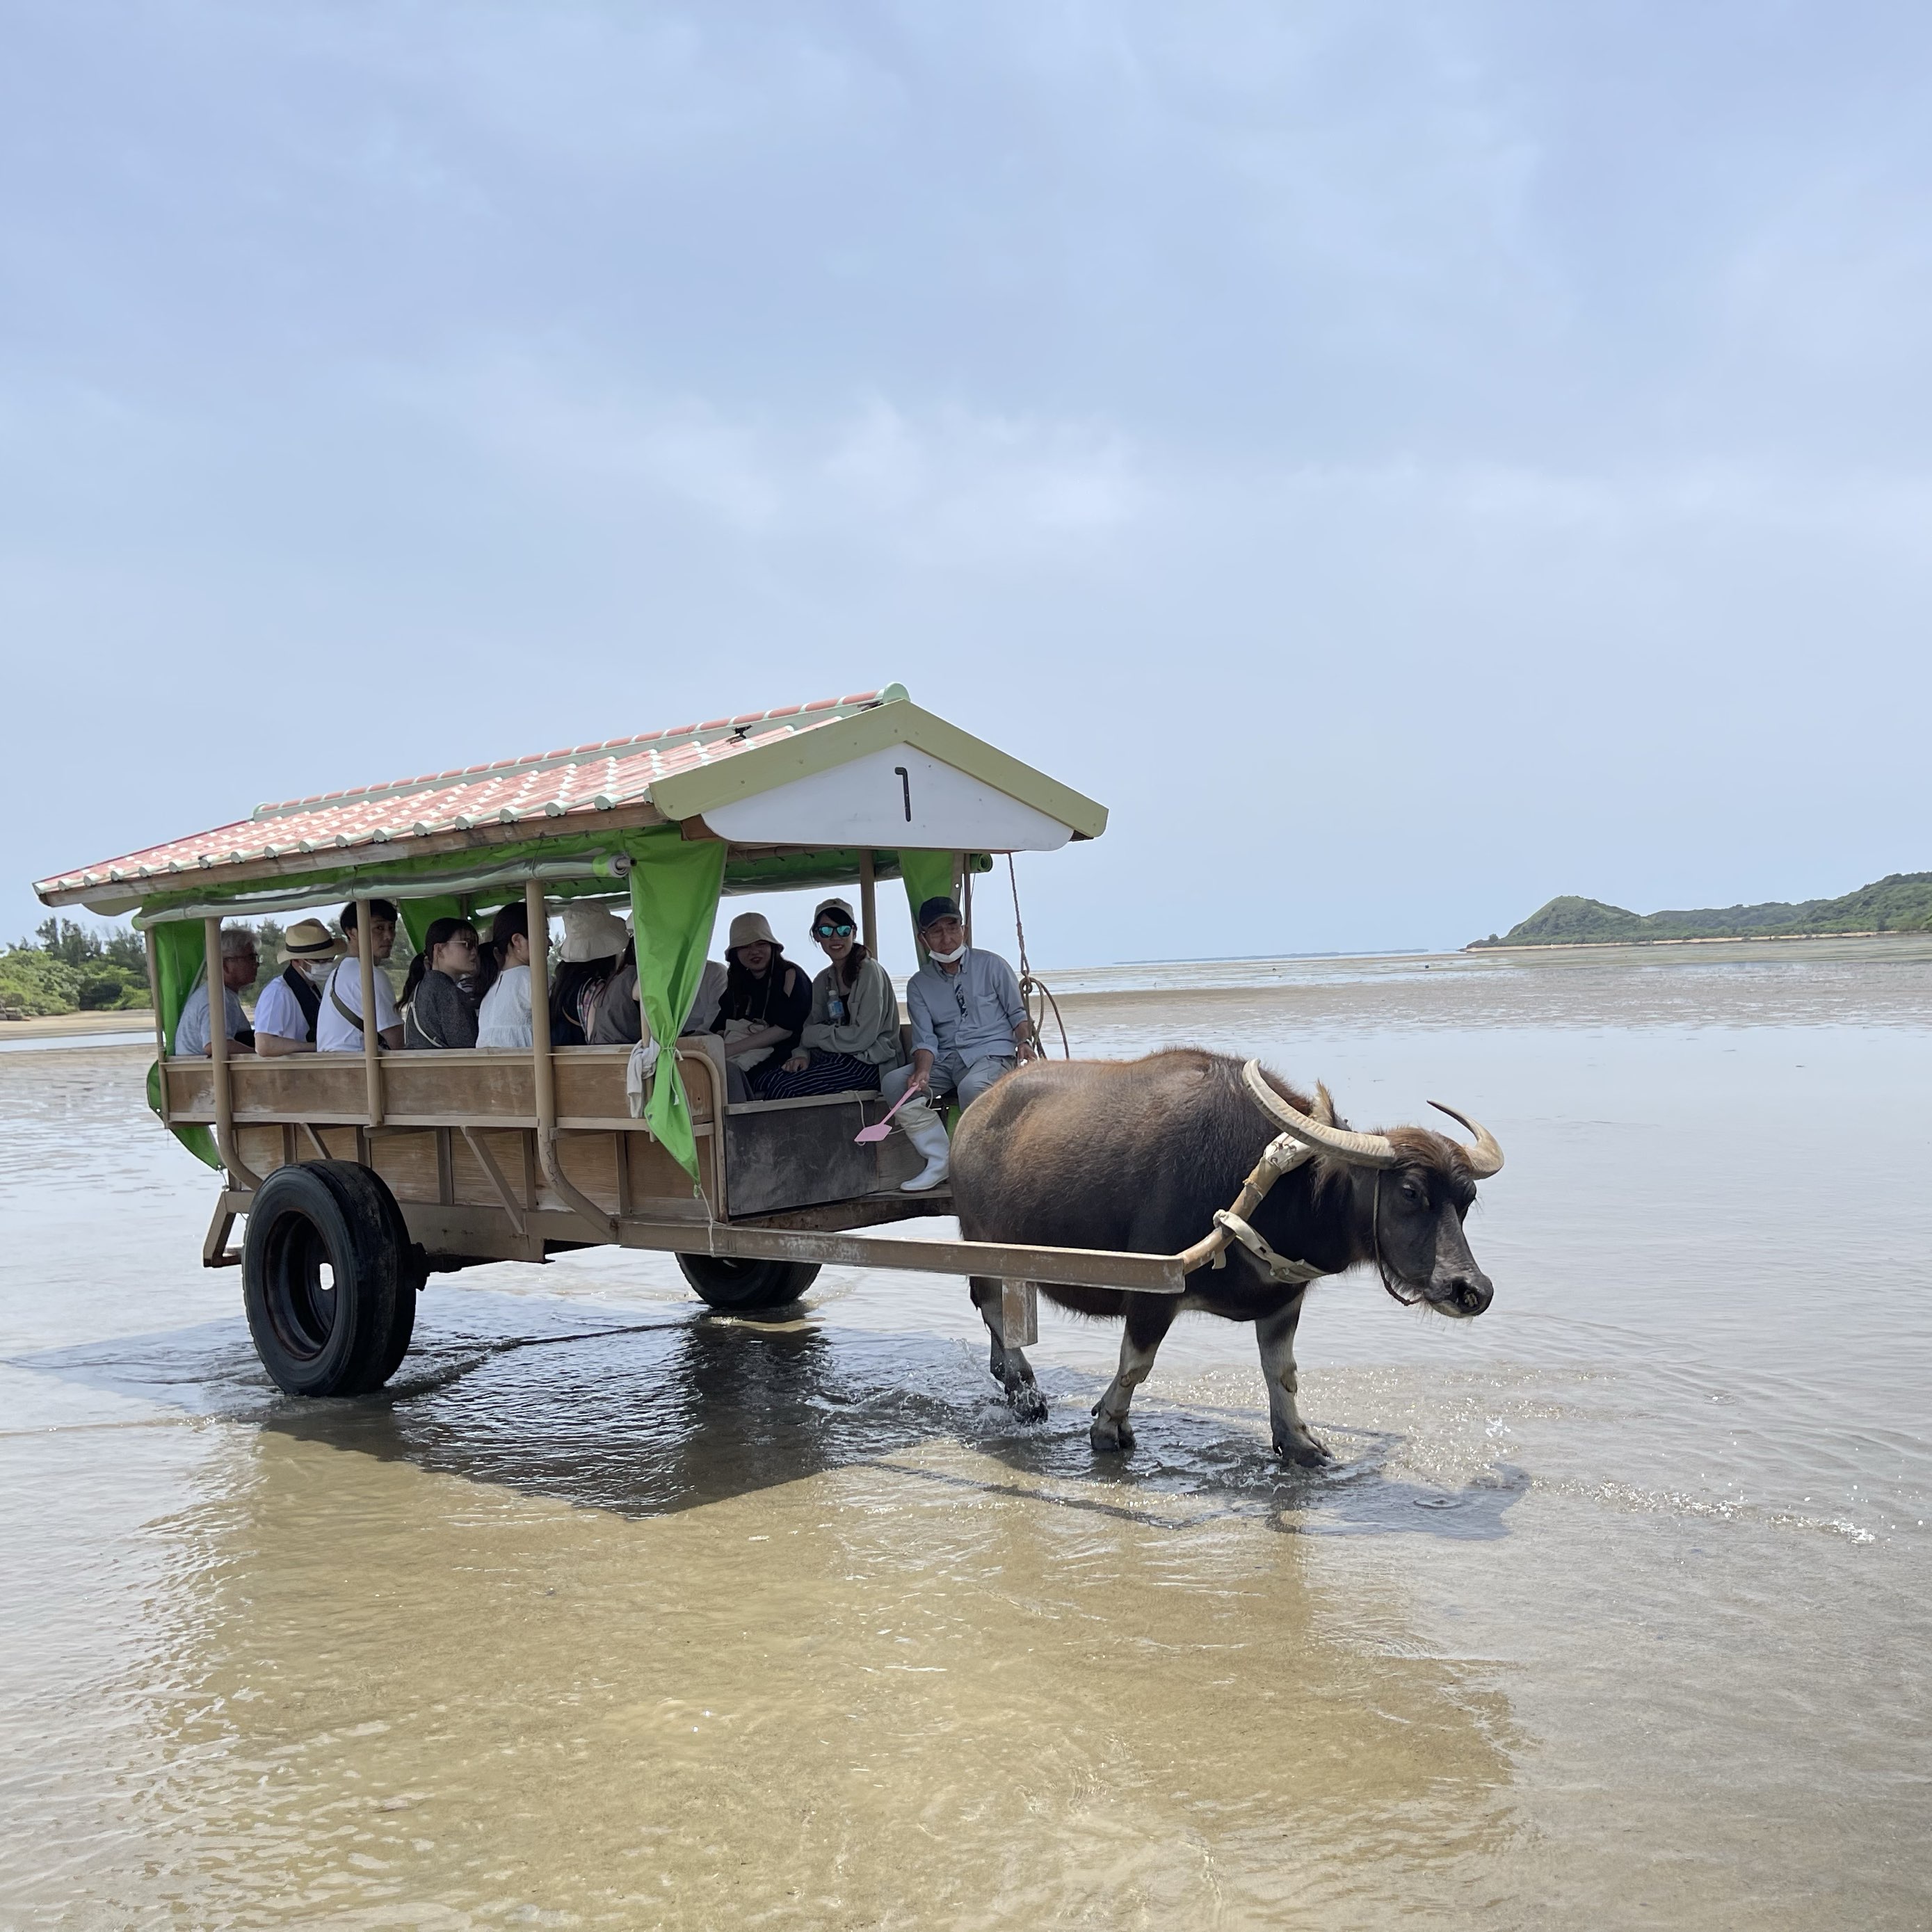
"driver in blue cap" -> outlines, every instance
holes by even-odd
[[[932,1102],[952,1097],[964,1108],[1004,1075],[1035,1057],[1032,1030],[1014,969],[997,954],[968,946],[960,909],[951,898],[935,896],[921,904],[916,918],[926,962],[908,982],[907,1003],[913,1052],[911,1064],[885,1073],[881,1092],[890,1101],[913,1094],[896,1119],[926,1162],[922,1173],[903,1184],[904,1192],[928,1191],[945,1180],[950,1172],[950,1145],[944,1124]]]

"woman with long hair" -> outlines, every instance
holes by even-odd
[[[475,926],[466,920],[444,916],[430,922],[422,948],[413,956],[406,977],[401,1000],[404,1016],[404,1046],[412,1050],[469,1048],[476,1045],[478,1030],[477,1007],[463,982],[476,970],[479,940]]]
[[[849,903],[836,897],[821,902],[812,915],[812,934],[830,962],[813,982],[812,1010],[793,1054],[755,1082],[760,1098],[777,1099],[851,1090],[878,1091],[883,1068],[897,1064],[900,1057],[898,1008],[890,977],[856,936],[856,921]]]

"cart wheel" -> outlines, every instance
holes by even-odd
[[[676,1258],[688,1283],[710,1306],[728,1312],[746,1312],[787,1306],[800,1298],[818,1274],[819,1264],[680,1254]]]
[[[314,1396],[359,1394],[380,1387],[403,1357],[412,1331],[420,1261],[390,1191],[373,1171],[353,1162],[329,1161],[284,1166],[268,1177],[250,1207],[243,1252],[244,1304],[257,1353],[275,1384],[287,1394]]]
[[[385,1385],[404,1358],[412,1338],[418,1296],[428,1280],[428,1258],[424,1247],[412,1240],[399,1206],[381,1178],[371,1173],[370,1177],[388,1204],[399,1259],[397,1289],[389,1337],[378,1365],[378,1372],[370,1386],[373,1388]]]

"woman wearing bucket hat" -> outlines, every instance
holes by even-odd
[[[631,942],[625,923],[607,905],[594,903],[567,903],[562,910],[562,959],[550,988],[552,1044],[557,1046],[585,1045],[590,1038],[586,1012],[594,1016],[597,999],[619,967]]]
[[[346,952],[346,944],[317,919],[298,920],[285,932],[278,957],[284,970],[265,987],[256,1006],[254,1021],[257,1052],[266,1058],[314,1052],[323,985],[334,962]]]
[[[724,1040],[730,1097],[735,1101],[761,1097],[757,1070],[789,1054],[812,1011],[812,990],[802,970],[788,961],[763,914],[748,912],[733,919],[727,951],[728,982],[713,1030]]]
[[[782,1065],[767,1071],[758,1085],[761,1098],[777,1099],[853,1090],[878,1090],[883,1068],[897,1064],[899,1056],[898,1003],[889,976],[856,937],[857,920],[848,902],[832,897],[820,903],[812,916],[812,935],[832,963],[813,981],[812,1009],[795,1051]]]

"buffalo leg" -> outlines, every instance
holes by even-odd
[[[1170,1297],[1130,1294],[1125,1298],[1125,1318],[1118,1372],[1094,1410],[1089,1440],[1096,1453],[1132,1450],[1136,1440],[1128,1415],[1134,1390],[1150,1375],[1158,1348],[1177,1312],[1174,1300]]]
[[[1303,1298],[1298,1294],[1280,1310],[1257,1322],[1256,1334],[1262,1364],[1267,1383],[1274,1448],[1277,1453],[1300,1466],[1317,1467],[1332,1460],[1328,1450],[1308,1431],[1298,1411],[1298,1372],[1294,1354],[1294,1342]]]
[[[996,1277],[970,1276],[971,1296],[989,1331],[989,1373],[1004,1388],[1008,1402],[1018,1419],[1029,1422],[1044,1420],[1048,1411],[1046,1399],[1036,1387],[1034,1374],[1021,1347],[1007,1347],[1004,1342],[1002,1324],[1003,1282]]]

